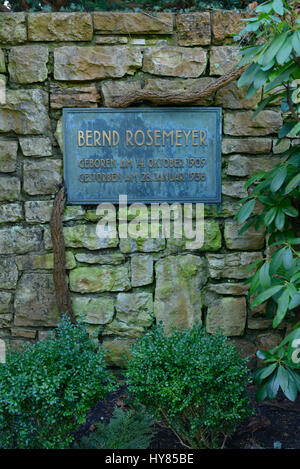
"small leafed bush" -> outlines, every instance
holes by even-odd
[[[6,364],[0,364],[0,448],[8,449],[12,448],[33,449],[38,448],[59,449],[68,448],[73,439],[72,434],[78,425],[84,421],[89,408],[99,400],[104,398],[108,391],[114,389],[104,361],[104,352],[100,349],[96,349],[89,337],[83,324],[74,325],[65,317],[49,339],[25,347],[24,350],[8,354]]]
[[[96,423],[96,430],[88,436],[84,436],[79,444],[76,444],[75,449],[147,449],[155,433],[151,427],[154,425],[153,416],[146,411],[144,407],[141,408],[135,411],[124,411],[116,407],[114,411],[113,415],[108,424],[100,423]]]
[[[145,405],[152,410],[170,426],[185,443],[194,448],[218,447],[225,438],[232,433],[240,422],[252,413],[249,407],[249,400],[245,387],[249,380],[249,374],[245,364],[245,360],[240,358],[235,347],[229,344],[226,338],[220,334],[214,335],[208,335],[198,324],[192,328],[185,330],[175,330],[171,336],[165,336],[162,326],[155,326],[143,337],[137,340],[132,347],[132,357],[128,363],[126,377],[129,388],[129,393],[139,402]]]

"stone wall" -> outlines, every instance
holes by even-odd
[[[52,279],[53,257],[49,224],[54,195],[62,183],[61,118],[63,107],[111,107],[116,96],[131,90],[186,90],[199,89],[231,69],[238,60],[238,49],[232,40],[232,33],[238,33],[243,13],[215,11],[184,14],[161,13],[154,17],[146,13],[0,13],[0,153],[0,336],[16,347],[23,341],[43,338],[58,321]],[[274,145],[277,130],[283,123],[279,108],[272,107],[260,113],[254,120],[249,120],[260,96],[245,99],[245,92],[232,83],[209,98],[195,103],[199,106],[219,106],[223,108],[222,177],[223,202],[220,206],[206,205],[205,244],[200,250],[188,251],[183,241],[176,239],[121,240],[99,241],[95,234],[96,215],[95,206],[66,206],[64,218],[68,276],[75,314],[86,313],[91,335],[100,339],[111,350],[110,363],[120,366],[122,352],[153,323],[153,315],[164,323],[167,330],[172,326],[187,327],[197,320],[203,322],[209,333],[219,328],[234,340],[244,353],[253,357],[256,349],[275,345],[284,331],[273,332],[262,307],[250,312],[244,281],[250,274],[247,266],[264,255],[265,241],[262,232],[247,231],[240,237],[237,224],[233,217],[237,209],[236,203],[247,194],[243,184],[249,176],[278,162],[280,153],[294,143],[287,139],[277,149]]]

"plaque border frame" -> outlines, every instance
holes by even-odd
[[[127,204],[138,203],[148,204],[155,203],[193,203],[216,204],[220,204],[222,201],[221,195],[222,191],[222,179],[221,175],[222,159],[221,143],[222,137],[222,107],[208,107],[192,106],[190,107],[152,107],[106,108],[63,108],[63,137],[69,129],[65,117],[69,114],[82,112],[87,113],[101,112],[102,113],[130,113],[141,112],[150,113],[154,111],[183,112],[197,112],[202,111],[216,114],[216,163],[217,183],[219,180],[221,184],[217,184],[216,196],[208,198],[205,201],[193,198],[181,198],[181,200],[177,200],[172,198],[154,198],[150,200],[127,198]],[[64,179],[63,183],[66,189],[67,197],[67,203],[74,205],[97,205],[103,203],[119,204],[119,200],[106,199],[82,200],[69,200],[68,195],[68,188],[69,184],[67,184],[68,166],[66,163],[67,144],[65,139],[63,138],[63,175]]]

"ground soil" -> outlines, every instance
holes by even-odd
[[[259,403],[255,403],[255,394],[256,390],[255,386],[249,386],[248,390],[251,400],[251,405],[255,412],[253,416],[249,418],[239,427],[234,435],[227,440],[225,448],[230,449],[300,449],[300,395],[295,403],[286,399],[283,395],[279,394],[277,398],[271,401],[266,401]],[[76,434],[77,443],[83,435],[88,435],[94,428],[94,423],[99,421],[107,423],[109,420],[116,405],[126,409],[128,398],[126,391],[126,385],[119,387],[118,391],[110,393],[104,401],[100,401],[89,413],[86,420],[86,423],[82,425]],[[187,449],[181,443],[172,430],[162,427],[161,422],[157,422],[155,426],[156,435],[151,444],[149,449]]]

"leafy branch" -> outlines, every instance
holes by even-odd
[[[273,319],[273,327],[277,328],[285,319],[295,322],[300,301],[300,234],[299,217],[300,187],[300,144],[296,143],[281,155],[282,161],[269,171],[262,171],[249,179],[245,185],[245,189],[251,189],[251,194],[242,200],[243,204],[236,216],[239,223],[245,223],[240,232],[245,231],[253,225],[257,230],[262,225],[267,236],[268,255],[255,263],[256,273],[245,282],[249,284],[249,296],[252,308],[266,303],[266,316]],[[268,106],[280,104],[284,117],[284,124],[278,134],[278,144],[284,137],[298,137],[300,130],[300,20],[297,15],[296,2],[290,3],[284,0],[274,0],[263,3],[255,9],[258,16],[250,18],[241,33],[248,42],[241,52],[242,57],[240,65],[250,65],[238,81],[239,86],[248,86],[247,97],[249,98],[259,90],[263,89],[262,99],[252,118]],[[300,334],[299,324],[295,324],[293,333],[285,339],[279,347],[268,352],[258,352],[258,356],[263,359],[266,365],[255,374],[255,379],[259,386],[257,399],[274,398],[280,386],[289,399],[295,400],[300,387],[299,366],[290,357],[286,344]],[[257,213],[253,213],[258,202],[263,208]]]

